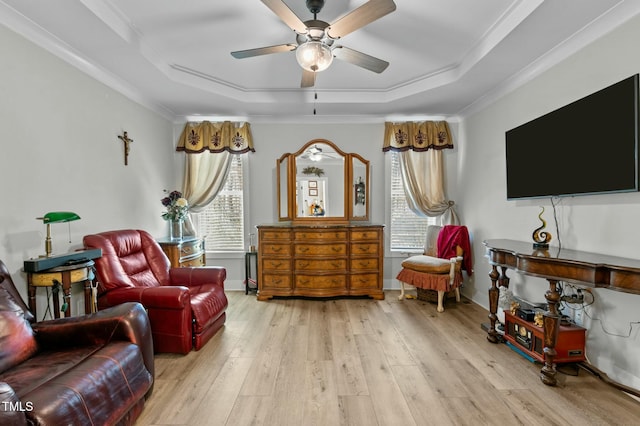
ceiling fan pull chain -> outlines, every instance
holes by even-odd
[[[314,92],[314,103],[313,114],[315,117],[316,113],[316,101],[318,97],[317,94],[317,92]]]

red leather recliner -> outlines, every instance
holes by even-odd
[[[154,377],[154,359],[150,324],[144,309],[139,303],[127,303],[94,314],[37,322],[20,296],[4,263],[0,260],[0,425],[88,425],[93,424],[132,425],[143,410],[146,397],[152,393]]]
[[[102,250],[102,257],[95,260],[98,283],[98,309],[133,301],[140,302],[147,310],[151,325],[155,352],[187,353],[193,348],[199,350],[224,324],[226,317],[227,298],[224,292],[224,281],[226,277],[226,269],[222,267],[171,268],[169,260],[159,245],[151,235],[141,230],[119,230],[84,236],[84,247],[91,249],[98,248]]]

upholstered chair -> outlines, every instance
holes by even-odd
[[[85,248],[98,248],[102,250],[102,257],[96,260],[96,274],[98,281],[98,291],[97,300],[99,309],[131,301],[140,302],[147,310],[150,319],[155,352],[187,353],[193,348],[198,351],[224,325],[228,303],[224,290],[224,282],[226,278],[226,269],[222,267],[201,267],[171,268],[169,260],[155,239],[147,231],[130,229],[104,232],[85,236],[83,240]]]
[[[427,228],[425,247],[423,254],[412,256],[402,262],[402,269],[396,277],[400,283],[401,289],[400,300],[405,299],[405,282],[419,289],[437,291],[437,312],[444,312],[444,296],[451,291],[455,292],[456,301],[460,301],[459,289],[463,281],[462,269],[465,269],[470,276],[472,272],[469,236],[466,227],[449,225],[443,227],[432,225]]]

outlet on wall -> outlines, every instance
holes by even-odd
[[[575,309],[573,311],[573,320],[576,325],[581,326],[583,325],[583,317],[584,309],[582,306],[581,308]]]

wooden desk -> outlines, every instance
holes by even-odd
[[[487,339],[496,344],[499,340],[495,327],[499,295],[499,286],[508,287],[510,281],[505,270],[513,269],[520,273],[545,279],[549,282],[549,288],[545,295],[548,305],[548,309],[543,316],[544,340],[544,365],[541,370],[540,377],[544,384],[553,386],[557,383],[554,359],[557,353],[555,348],[559,331],[559,318],[558,305],[561,296],[557,285],[559,281],[569,281],[586,287],[605,288],[629,293],[640,294],[640,260],[605,255],[558,248],[540,249],[533,248],[533,243],[528,243],[510,240],[485,240],[484,244],[487,248],[486,256],[492,268],[490,274],[491,286],[489,290],[490,324]]]
[[[51,287],[53,291],[54,317],[59,319],[60,315],[60,309],[59,300],[56,287],[60,285],[63,292],[63,303],[67,305],[64,313],[66,318],[70,316],[70,292],[72,284],[80,282],[84,283],[84,294],[85,314],[90,313],[94,311],[94,306],[92,294],[92,284],[94,277],[93,269],[94,263],[93,259],[73,265],[66,265],[52,268],[36,272],[27,272],[28,284],[29,307],[34,316],[37,320],[36,303],[36,291],[38,287]]]

